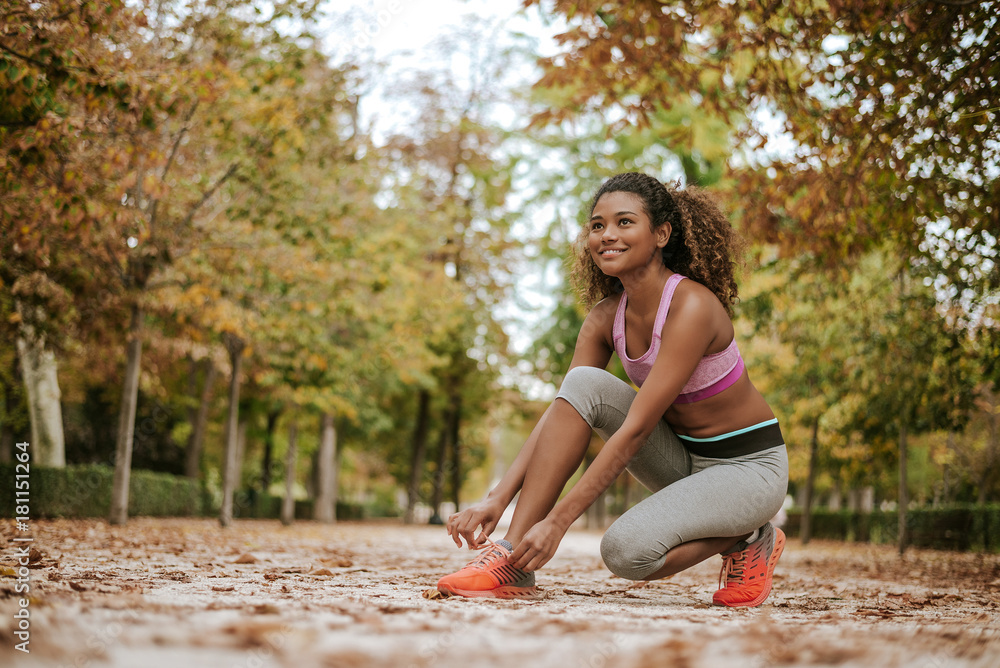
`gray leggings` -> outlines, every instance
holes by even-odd
[[[725,459],[702,457],[688,451],[665,421],[661,419],[646,443],[628,464],[627,470],[653,494],[630,509],[614,522],[602,538],[601,551],[604,562],[613,573],[631,580],[644,580],[663,566],[667,552],[680,544],[701,538],[739,536],[761,527],[778,512],[785,498],[788,480],[788,460],[784,445],[737,457]],[[576,367],[568,373],[557,396],[567,401],[605,441],[621,427],[636,393],[632,387],[604,370],[592,367]]]

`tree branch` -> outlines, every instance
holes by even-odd
[[[168,173],[171,168],[183,138],[190,129],[190,122],[201,101],[197,99],[183,120],[183,126],[177,136],[173,144],[167,161],[161,175],[161,180],[165,180]]]
[[[233,163],[221,177],[207,190],[203,194],[200,200],[194,204],[182,223],[186,226],[191,223],[196,213],[236,171],[238,167],[238,163]]]
[[[190,128],[189,123],[200,103],[200,100],[196,100],[189,111],[184,118],[182,127],[174,141],[167,161],[161,174],[161,181],[165,181],[168,173],[172,166],[182,140]],[[157,217],[157,210],[160,202],[160,198],[156,198],[151,204],[149,214],[149,223],[151,228],[155,225]]]

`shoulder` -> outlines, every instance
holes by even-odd
[[[702,328],[717,327],[726,328],[731,326],[731,321],[726,310],[714,292],[697,281],[687,279],[679,282],[675,290],[671,303],[666,325],[679,321],[689,325]]]
[[[675,290],[673,298],[671,302],[671,308],[675,305],[706,309],[723,308],[721,303],[715,293],[707,287],[692,279],[686,278],[683,280],[679,281]]]

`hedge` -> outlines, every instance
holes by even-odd
[[[109,516],[114,469],[105,465],[75,465],[62,468],[30,467],[28,506],[30,518],[60,518],[105,517]],[[186,477],[134,469],[130,474],[129,516],[216,516],[219,511],[218,503],[200,482]],[[253,490],[235,492],[234,497],[234,518],[280,518],[281,497],[259,495]],[[18,501],[15,492],[15,463],[0,463],[0,489],[0,517],[13,518]],[[366,516],[363,507],[338,501],[336,513],[338,519],[359,519]],[[312,519],[313,500],[296,500],[295,517],[299,519]]]
[[[907,513],[908,544],[915,547],[963,551],[1000,552],[1000,504],[970,505],[910,509]],[[898,513],[894,511],[876,511],[872,512],[816,510],[812,513],[811,534],[812,538],[887,544],[896,543],[898,538]],[[800,536],[801,510],[792,510],[783,529],[788,536]]]
[[[30,467],[29,508],[31,518],[78,517],[107,517],[110,511],[112,485],[114,468],[103,465],[76,465],[63,468]],[[141,470],[133,470],[130,477],[129,494],[129,514],[133,516],[182,516],[201,515],[206,505],[206,499],[199,482],[183,477]],[[14,493],[15,463],[2,463],[0,467],[0,480],[6,481],[2,486],[10,491],[0,495],[0,513],[5,517],[13,517],[17,498]]]

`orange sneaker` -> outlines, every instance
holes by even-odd
[[[713,604],[733,607],[754,607],[760,605],[768,596],[771,590],[774,569],[782,553],[785,542],[785,536],[781,529],[775,528],[769,522],[760,528],[758,539],[751,544],[739,543],[729,552],[722,555],[724,560],[720,578],[720,588],[713,596]]]
[[[534,573],[523,571],[512,566],[509,561],[513,547],[506,539],[495,543],[488,540],[487,548],[465,567],[456,572],[441,578],[436,588],[443,593],[467,597],[524,598],[531,598],[537,596]]]

